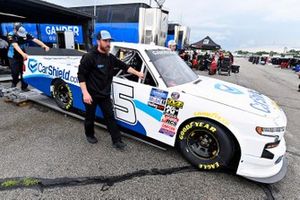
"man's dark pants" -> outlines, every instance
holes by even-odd
[[[116,120],[114,116],[112,101],[111,101],[110,97],[105,97],[103,98],[93,98],[92,97],[93,101],[91,105],[87,104],[85,104],[86,111],[85,122],[85,133],[87,137],[93,137],[94,135],[94,126],[96,107],[98,106],[101,108],[107,128],[111,136],[113,144],[114,143],[121,141],[121,136],[120,131],[117,125]]]
[[[26,89],[28,86],[28,85],[25,81],[24,83],[23,76],[23,61],[21,60],[13,59],[9,58],[9,61],[11,69],[12,80],[13,86],[16,86],[20,80],[19,77],[20,75],[21,79],[21,85],[22,83],[21,87],[22,89]]]

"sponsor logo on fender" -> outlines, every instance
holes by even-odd
[[[230,121],[225,118],[220,116],[218,113],[202,112],[196,112],[195,111],[194,116],[199,117],[205,117],[213,119],[225,125],[229,125],[230,123]]]
[[[62,69],[58,67],[51,65],[47,66],[40,62],[35,59],[30,58],[28,61],[28,66],[29,70],[33,73],[37,72],[37,71],[43,74],[44,74],[57,78],[61,78],[67,81],[73,82],[74,83],[78,83],[78,78],[70,75],[71,71],[70,70]]]
[[[243,92],[236,88],[231,86],[226,85],[221,83],[217,83],[216,85],[215,83],[215,89],[219,89],[218,90],[233,94],[238,94],[236,95],[244,94]]]
[[[262,94],[259,93],[259,92],[252,90],[247,91],[249,92],[249,96],[252,101],[250,104],[251,107],[257,110],[259,110],[266,113],[271,113],[269,106],[266,101]]]

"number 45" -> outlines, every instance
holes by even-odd
[[[132,100],[134,97],[134,88],[131,86],[116,82],[113,82],[112,87],[113,100],[115,109],[115,116],[117,120],[123,121],[130,124],[136,124],[137,122],[135,106]]]

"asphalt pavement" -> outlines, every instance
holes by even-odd
[[[236,59],[236,63],[241,65],[240,73],[229,76],[216,75],[211,77],[242,85],[260,91],[275,100],[284,110],[288,119],[288,127],[285,136],[287,143],[287,156],[289,163],[288,173],[284,179],[278,183],[265,185],[249,181],[241,177],[223,172],[209,172],[199,171],[190,166],[175,149],[171,148],[165,151],[134,140],[125,138],[128,148],[123,152],[119,152],[111,148],[110,137],[106,130],[101,128],[96,128],[96,135],[99,139],[99,143],[95,145],[88,144],[83,133],[83,122],[54,111],[48,108],[32,103],[22,107],[18,107],[10,103],[6,103],[0,98],[0,182],[19,185],[21,187],[1,187],[0,199],[300,199],[300,167],[300,138],[299,134],[300,126],[300,94],[297,89],[300,82],[297,75],[290,70],[277,68],[271,65],[253,65],[244,59]],[[196,72],[206,76],[208,72]],[[34,187],[22,187],[32,185]],[[45,184],[40,184],[40,180]]]

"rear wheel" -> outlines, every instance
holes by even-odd
[[[73,97],[72,92],[70,88],[67,83],[60,79],[59,79],[55,81],[53,85],[53,97],[57,105],[61,108],[65,110],[70,110],[72,106],[73,102]]]
[[[229,164],[233,157],[235,150],[234,146],[234,142],[228,134],[217,124],[207,120],[202,120],[198,119],[184,125],[179,132],[178,141],[179,148],[184,157],[192,164],[200,169],[207,170],[212,170],[220,168],[226,168]]]

